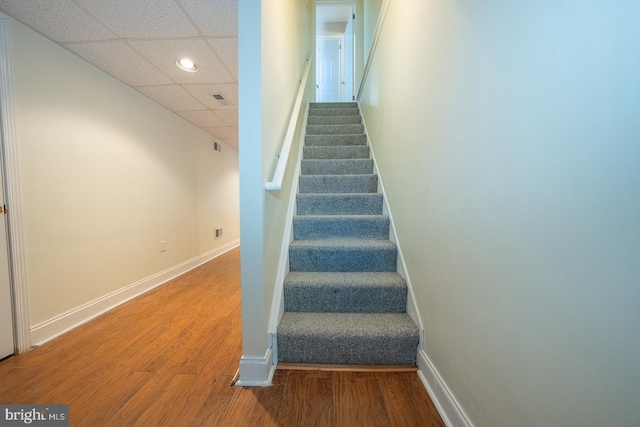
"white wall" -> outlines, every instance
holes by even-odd
[[[294,166],[291,160],[297,158],[298,148],[293,146],[282,190],[266,194],[264,186],[273,176],[290,117],[308,49],[308,31],[309,19],[306,4],[297,0],[253,0],[239,3],[239,44],[240,148],[241,230],[242,248],[243,358],[264,358],[268,347],[267,330],[285,224],[286,209],[289,203],[289,193],[294,182],[292,174]],[[243,369],[239,375],[243,381]]]
[[[11,29],[16,116],[31,326],[44,322],[128,285],[239,238],[237,167],[237,151],[227,147],[218,158],[211,148],[211,139],[206,133],[12,19]],[[210,239],[214,226],[225,226],[225,239]],[[160,240],[166,241],[167,251],[160,253]]]
[[[640,142],[640,3],[631,0],[582,2],[574,0],[455,2],[416,0],[392,1],[362,100],[363,111],[425,327],[425,351],[475,426],[638,426],[640,418]]]

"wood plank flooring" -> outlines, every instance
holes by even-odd
[[[0,362],[0,403],[45,404],[69,404],[71,426],[354,426],[444,426],[415,372],[334,372],[319,370],[277,370],[272,387],[264,388],[231,387],[230,383],[237,369],[241,353],[241,333],[239,248],[222,256],[91,321],[38,348]]]

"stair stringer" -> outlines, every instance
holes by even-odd
[[[277,273],[275,281],[274,292],[270,313],[268,328],[268,340],[271,351],[273,367],[277,367],[278,362],[277,329],[284,313],[284,282],[286,277],[289,272],[289,247],[293,239],[293,217],[296,211],[296,196],[298,192],[299,184],[299,178],[301,171],[301,162],[303,154],[303,150],[309,113],[309,103],[307,103],[305,110],[299,141],[298,140],[299,148],[293,176],[294,182],[291,188],[291,192],[285,222],[285,231],[283,236]]]
[[[378,175],[378,192],[382,194],[383,198],[383,214],[388,215],[390,220],[389,239],[396,244],[397,250],[397,272],[406,280],[407,286],[407,313],[411,319],[415,322],[419,330],[419,337],[418,354],[424,347],[424,327],[421,318],[420,312],[415,300],[415,296],[410,278],[403,258],[401,245],[397,236],[394,220],[391,210],[388,204],[388,199],[384,188],[383,179],[378,168],[374,148],[370,141],[370,135],[367,129],[366,121],[358,101],[358,106],[361,112],[362,122],[367,140],[367,144],[370,148],[371,157],[373,161],[374,174]]]

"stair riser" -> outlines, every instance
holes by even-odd
[[[396,337],[374,338],[364,339],[357,337],[352,338],[303,336],[288,336],[279,332],[277,336],[278,344],[278,358],[281,363],[337,364],[361,365],[416,365],[417,343],[413,337],[405,339]]]
[[[363,134],[364,130],[364,126],[360,124],[355,124],[351,125],[307,125],[307,135],[324,135],[347,134]]]
[[[344,146],[330,147],[312,146],[306,147],[303,147],[303,159],[365,159],[370,158],[370,148],[367,146]]]
[[[296,204],[298,215],[378,215],[382,214],[382,206],[383,204],[382,195],[376,194],[368,194],[358,195],[351,194],[347,195],[298,195]]]
[[[365,134],[359,135],[305,135],[305,144],[307,147],[318,146],[365,146],[367,141]]]
[[[285,311],[290,312],[319,312],[336,313],[340,312],[359,313],[404,313],[406,309],[406,289],[399,289],[395,287],[379,287],[359,288],[334,286],[316,287],[312,288],[301,286],[289,286],[285,283],[284,291]]]
[[[374,218],[360,218],[356,216],[337,219],[331,218],[320,218],[312,216],[295,217],[293,221],[294,240],[307,240],[331,238],[348,238],[385,239],[389,239],[389,221],[388,217]]]
[[[377,192],[377,175],[346,175],[342,176],[336,175],[302,175],[299,181],[299,193],[373,193]]]
[[[391,272],[396,271],[396,267],[397,249],[360,249],[338,248],[306,248],[290,248],[289,252],[290,264],[290,271],[323,272]]]
[[[328,160],[315,159],[313,160],[302,160],[301,169],[301,175],[346,175],[369,174],[373,174],[373,159],[334,159]]]
[[[355,108],[344,108],[336,109],[325,108],[321,109],[309,109],[309,117],[328,116],[360,116],[359,109]]]

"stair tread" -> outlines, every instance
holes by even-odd
[[[345,337],[385,337],[389,339],[398,339],[415,338],[417,346],[419,338],[418,328],[411,318],[405,313],[319,313],[297,312],[284,312],[278,331],[279,335],[289,335],[327,337],[338,339]]]

